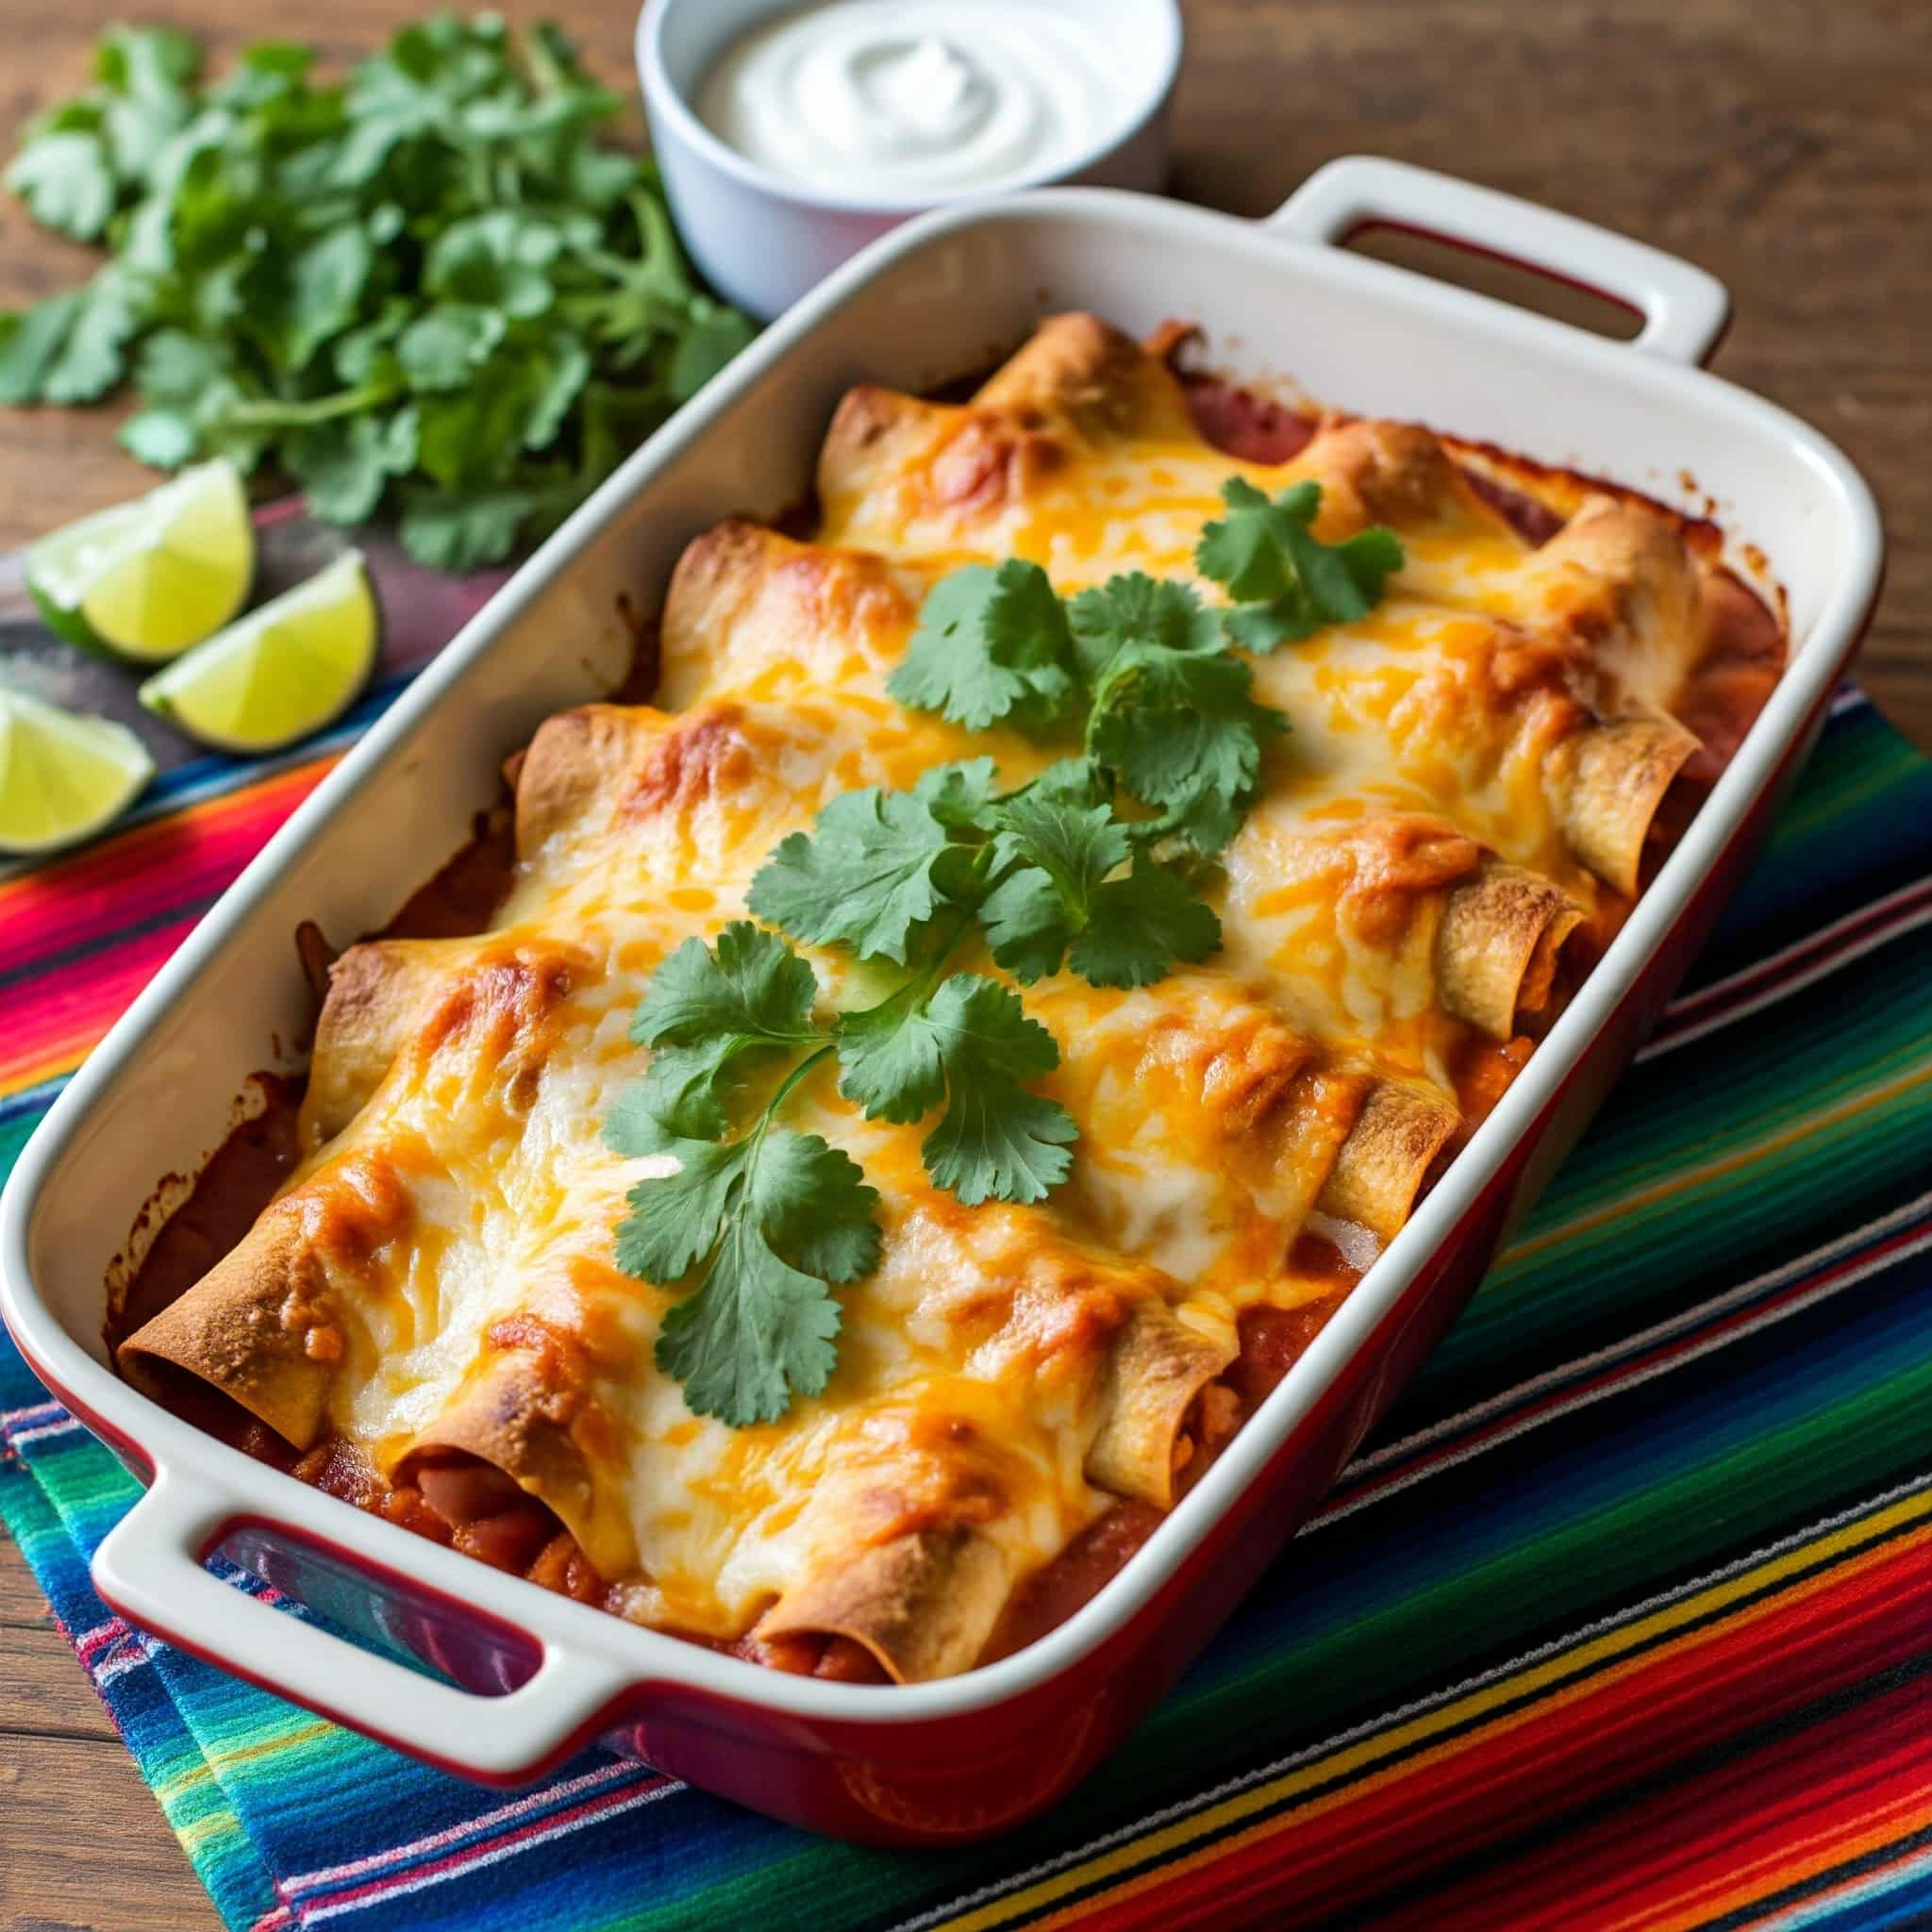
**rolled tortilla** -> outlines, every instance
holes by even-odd
[[[1124,335],[1088,314],[1051,317],[964,407],[935,404],[869,384],[854,389],[841,400],[822,447],[815,480],[829,533],[844,535],[888,529],[924,515],[965,525],[1024,499],[1065,465],[1070,450],[1135,437],[1198,442],[1180,385],[1168,366]]]
[[[1562,891],[1547,879],[1523,868],[1491,862],[1448,893],[1436,937],[1434,964],[1443,1009],[1500,1041],[1515,1036],[1519,1013],[1539,1010],[1548,998],[1556,962],[1565,941],[1581,922],[1582,914]]]
[[[971,1667],[988,1640],[1006,1602],[1011,1578],[1007,1557],[996,1543],[970,1526],[951,1526],[909,1532],[842,1557],[787,1591],[752,1633],[760,1640],[801,1634],[845,1637],[867,1650],[895,1682],[915,1682],[953,1674]]]
[[[1341,1149],[1318,1199],[1319,1210],[1336,1219],[1356,1223],[1385,1242],[1393,1238],[1407,1219],[1424,1179],[1460,1124],[1459,1109],[1441,1091],[1391,1081],[1374,1088]]]
[[[333,1319],[329,1274],[302,1198],[293,1195],[270,1206],[241,1242],[183,1296],[163,1309],[120,1344],[117,1362],[128,1381],[165,1404],[170,1369],[196,1377],[241,1406],[297,1449],[310,1448],[324,1429],[329,1388],[342,1354],[342,1338]]]
[[[1589,499],[1536,556],[1528,576],[1527,612],[1531,621],[1582,640],[1599,675],[1596,708],[1605,716],[1667,711],[1676,701],[1705,641],[1699,571],[1674,523],[1662,513],[1634,500],[1599,495]]]
[[[1461,534],[1520,550],[1525,558],[1532,555],[1501,515],[1483,499],[1438,437],[1421,425],[1378,419],[1360,419],[1327,423],[1284,474],[1319,482],[1324,492],[1316,532],[1326,541],[1338,541],[1374,524],[1403,532],[1437,531]]]
[[[1118,1495],[1138,1499],[1163,1509],[1172,1507],[1185,1424],[1201,1391],[1225,1369],[1238,1351],[1232,1332],[1224,1342],[1213,1342],[1180,1322],[1165,1301],[1151,1299],[1137,1304],[1108,1353],[1099,1404],[1100,1425],[1084,1460],[1089,1481]]]
[[[1520,575],[1491,579],[1510,586],[1506,601],[1517,622],[1541,637],[1544,656],[1570,692],[1601,720],[1664,714],[1675,704],[1707,634],[1701,573],[1673,519],[1638,500],[1604,494],[1591,496],[1544,545],[1532,550],[1478,492],[1445,445],[1429,431],[1411,425],[1366,420],[1326,426],[1291,467],[1324,485],[1318,532],[1332,541],[1377,521],[1407,535],[1441,534],[1521,556]],[[1425,587],[1432,577],[1425,560],[1413,573]],[[1441,593],[1454,602],[1457,593],[1445,584]]]
[[[389,1472],[395,1484],[411,1482],[425,1460],[456,1452],[503,1471],[525,1492],[546,1505],[573,1535],[601,1577],[617,1578],[636,1570],[638,1556],[629,1516],[617,1497],[601,1492],[592,1471],[611,1458],[585,1453],[611,1432],[598,1412],[588,1369],[571,1339],[525,1317],[496,1324],[441,1414],[412,1440]]]
[[[338,962],[320,1021],[297,1133],[306,1151],[313,1152],[348,1126],[374,1096],[394,1062],[417,1041],[426,1052],[460,1053],[482,1085],[496,1087],[520,1109],[533,1097],[533,1085],[553,1047],[558,1016],[572,993],[602,976],[603,962],[582,947],[528,936],[516,940],[487,934],[455,941],[374,941],[350,949]]]
[[[298,1137],[303,1149],[312,1151],[344,1129],[369,1099],[409,1038],[421,1029],[448,991],[454,962],[450,942],[431,941],[375,941],[353,945],[333,963],[316,1032],[309,1075],[299,1116]]]
[[[519,774],[515,805],[517,851],[525,869],[520,887],[553,887],[566,874],[604,871],[619,855],[637,879],[676,884],[748,876],[787,831],[808,824],[824,793],[850,788],[833,770],[839,749],[824,708],[749,704],[723,697],[675,714],[646,707],[590,706],[557,714],[538,730]],[[520,902],[513,892],[506,916],[515,918]],[[803,780],[816,767],[819,789]]]
[[[1591,872],[1626,898],[1637,896],[1649,829],[1676,774],[1699,747],[1696,737],[1674,719],[1660,714],[1595,723],[1557,748],[1551,760],[1553,781],[1560,800],[1560,826],[1568,846]]]
[[[1262,935],[1268,967],[1299,1023],[1331,1034],[1355,1032],[1367,1012],[1412,1016],[1431,992],[1440,1010],[1504,1040],[1513,1036],[1517,1013],[1541,1006],[1557,956],[1583,915],[1557,884],[1531,869],[1502,863],[1441,815],[1378,808],[1375,803],[1307,791],[1297,799],[1263,802],[1241,829],[1227,859],[1236,960],[1244,958],[1248,933]],[[1321,995],[1331,980],[1316,966],[1324,954],[1346,958],[1345,982],[1337,977],[1328,1005],[1344,995],[1349,1003],[1324,1021]]]
[[[539,727],[518,768],[515,791],[515,844],[519,861],[529,861],[553,837],[594,847],[608,846],[611,820],[629,791],[676,728],[675,720],[652,708],[592,704],[555,713]]]
[[[784,695],[795,689],[827,690],[856,678],[877,681],[898,658],[916,615],[916,604],[881,558],[870,553],[801,543],[748,523],[728,520],[697,539],[682,553],[667,593],[661,630],[661,675],[657,702],[667,710],[681,710],[700,698],[756,686],[760,696]]]
[[[1091,313],[1074,311],[1049,317],[974,394],[974,408],[1009,414],[1030,424],[1055,422],[1072,429],[1082,441],[1093,443],[1134,437],[1198,441],[1181,385],[1166,360]]]

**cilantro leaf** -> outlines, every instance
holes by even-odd
[[[1126,876],[1106,881],[1094,894],[1084,929],[1070,941],[1068,958],[1070,968],[1095,986],[1126,988],[1148,984],[1164,977],[1174,960],[1195,964],[1220,949],[1223,936],[1218,915],[1175,873],[1139,851]]]
[[[637,1277],[661,1286],[676,1283],[717,1246],[741,1185],[753,1139],[725,1142],[679,1135],[664,1126],[638,1082],[625,1088],[603,1130],[604,1140],[620,1156],[651,1158],[663,1172],[635,1184],[625,1196],[631,1214],[617,1226],[615,1253],[619,1267]]]
[[[1112,775],[1096,759],[1084,756],[1058,760],[1038,774],[1026,790],[1030,796],[1088,808],[1111,802],[1117,790]]]
[[[923,1003],[898,995],[866,1010],[841,1014],[835,1029],[841,1070],[840,1092],[862,1107],[867,1118],[907,1124],[923,1117],[945,1098],[945,1073],[941,1037]]]
[[[1079,695],[1066,611],[1042,568],[1032,562],[1012,558],[996,566],[966,565],[939,579],[927,592],[905,657],[888,680],[890,694],[911,708],[937,711],[970,729],[982,729],[1004,719],[1022,729],[1043,733],[1067,721],[1077,708]]]
[[[710,1031],[732,1031],[778,1039],[796,1039],[804,1033],[817,989],[810,967],[778,938],[741,919],[725,926],[712,950],[696,939],[688,940],[656,971],[634,1015],[630,1036],[641,1045],[686,1044]]]
[[[1138,639],[1180,653],[1210,656],[1222,649],[1220,614],[1205,606],[1191,586],[1172,579],[1154,579],[1140,572],[1113,576],[1104,585],[1078,593],[1069,605],[1069,620],[1079,662],[1089,681],[1097,683],[1121,648]]]
[[[848,1158],[816,1137],[775,1132],[748,1158],[736,1202],[702,1283],[667,1311],[654,1352],[658,1367],[683,1383],[687,1406],[736,1427],[774,1421],[787,1411],[795,1393],[821,1393],[834,1366],[841,1314],[827,1282],[852,1278],[875,1265],[878,1234],[870,1215],[878,1198]],[[798,1262],[836,1262],[840,1273],[816,1274],[786,1257],[788,1246]]]
[[[1060,1103],[1024,1088],[1019,1082],[1052,1071],[1058,1063],[1058,1048],[1048,1029],[1025,1015],[1016,993],[980,975],[958,974],[942,982],[927,1004],[923,1023],[935,1036],[946,1083],[946,1110],[922,1148],[931,1179],[970,1208],[991,1198],[1025,1203],[1041,1199],[1068,1174],[1077,1125]]]
[[[475,367],[484,361],[502,340],[508,324],[498,309],[470,304],[451,302],[437,305],[403,330],[394,342],[397,361],[411,389],[419,392],[458,390],[471,380]]]
[[[990,894],[980,911],[995,961],[1026,985],[1059,969],[1063,960],[1092,985],[1122,987],[1147,984],[1163,976],[1174,959],[1192,962],[1208,957],[1221,943],[1220,921],[1177,874],[1136,846],[1129,828],[1106,805],[1089,808],[1024,793],[1003,807],[1002,854],[1023,861]],[[1131,860],[1126,876],[1110,876]]]
[[[682,1382],[691,1410],[741,1426],[781,1416],[795,1391],[818,1392],[830,1374],[841,1316],[828,1288],[870,1273],[878,1259],[877,1196],[850,1158],[820,1138],[774,1128],[772,1115],[801,1073],[830,1048],[804,1059],[738,1138],[730,1141],[721,1085],[751,1060],[822,1040],[809,1022],[817,986],[809,966],[774,935],[741,920],[726,926],[712,948],[690,939],[655,972],[632,1018],[631,1038],[654,1050],[645,1076],[625,1086],[603,1128],[603,1139],[620,1156],[649,1158],[658,1171],[633,1184],[614,1241],[618,1266],[646,1281],[671,1288],[699,1271],[692,1290],[666,1312],[656,1349],[658,1365]]]
[[[82,304],[82,291],[68,291],[45,298],[24,310],[0,314],[0,404],[15,405],[39,400],[48,372],[57,362]]]
[[[106,93],[101,115],[117,171],[125,179],[137,181],[153,163],[166,142],[191,120],[195,106],[192,90],[200,73],[200,50],[192,36],[174,27],[112,25],[105,31],[96,52],[95,71]]]
[[[533,349],[529,359],[530,393],[522,430],[523,447],[532,451],[545,448],[556,440],[591,372],[591,358],[580,341],[566,331],[551,331]]]
[[[544,312],[555,297],[555,287],[545,272],[563,245],[555,225],[508,209],[495,208],[446,227],[430,249],[425,264],[425,287],[430,294],[459,302],[499,309],[509,319],[525,319]]]
[[[136,362],[136,380],[148,403],[192,413],[211,386],[230,379],[230,359],[220,348],[177,328],[162,328],[145,337]]]
[[[1243,660],[1224,652],[1208,653],[1136,638],[1116,650],[1095,691],[1088,730],[1089,754],[1114,772],[1130,796],[1150,807],[1174,808],[1188,837],[1203,852],[1218,851],[1232,838],[1258,779],[1263,746],[1287,727],[1283,715],[1251,697],[1252,674]]]
[[[633,1091],[637,1100],[669,1133],[714,1140],[727,1129],[720,1084],[758,1058],[818,1039],[809,1023],[818,985],[809,966],[780,939],[745,920],[727,924],[711,949],[695,938],[688,940],[660,965],[648,983],[631,1022],[631,1039],[655,1050],[650,1069]]]
[[[307,494],[311,511],[323,520],[341,525],[355,525],[366,521],[375,511],[391,476],[408,473],[416,459],[417,418],[413,407],[404,407],[385,419],[371,415],[319,425],[295,432],[285,448],[284,461]]]
[[[993,796],[998,772],[993,758],[984,757],[932,768],[921,775],[914,788],[914,794],[941,824],[954,831],[983,828],[985,811]]]
[[[751,1179],[752,1202],[771,1243],[803,1269],[839,1286],[862,1278],[878,1265],[880,1233],[873,1217],[880,1200],[876,1191],[864,1183],[861,1170],[850,1157],[817,1136],[775,1130],[768,1134]]]
[[[1026,986],[1059,970],[1080,920],[1051,874],[1037,865],[1018,868],[1002,879],[982,904],[979,914],[994,961]]]
[[[472,490],[411,488],[403,494],[400,533],[406,551],[414,560],[443,571],[461,572],[502,560],[515,546],[519,530],[543,501],[540,492],[513,486]]]
[[[753,327],[741,312],[694,294],[690,301],[691,323],[671,359],[666,380],[673,399],[681,403],[694,394],[753,339]]]
[[[935,1183],[951,1190],[965,1206],[991,1198],[1022,1202],[1040,1199],[1067,1174],[1077,1127],[1061,1105],[1019,1084],[1054,1070],[1059,1052],[1049,1031],[1026,1014],[1013,991],[981,975],[959,974],[946,978],[926,1000],[893,999],[867,1011],[841,1015],[838,1027],[842,1093],[863,1106],[868,1118],[910,1124],[944,1104],[944,1111],[923,1146],[926,1166]]]
[[[58,352],[42,376],[41,399],[66,405],[95,400],[116,385],[125,370],[125,345],[140,325],[136,310],[136,290],[113,264],[100,271],[82,293],[73,322]]]
[[[913,928],[932,916],[941,902],[940,867],[955,847],[946,827],[925,799],[914,793],[870,788],[836,798],[818,814],[813,834],[791,833],[753,878],[747,902],[752,911],[808,943],[848,943],[862,958],[884,957],[903,965]]]
[[[1001,858],[1023,857],[1030,865],[1045,869],[1074,905],[1084,907],[1108,874],[1127,858],[1133,847],[1127,832],[1108,803],[1090,807],[1028,792],[1006,802],[999,814]]]
[[[117,185],[104,142],[96,133],[71,130],[46,133],[29,142],[5,174],[5,186],[25,199],[33,217],[43,225],[82,242],[99,237],[117,203]]]
[[[1227,615],[1228,633],[1243,647],[1261,653],[1307,637],[1326,624],[1356,621],[1367,615],[1382,593],[1388,577],[1402,567],[1405,553],[1392,532],[1378,525],[1334,545],[1324,544],[1310,533],[1321,504],[1322,487],[1311,479],[1297,483],[1272,500],[1242,477],[1229,477],[1222,490],[1228,515],[1206,525],[1195,554],[1201,574],[1224,584],[1240,608]]]
[[[189,460],[197,447],[198,436],[192,421],[170,409],[150,408],[140,412],[123,424],[116,436],[122,446],[140,460],[158,469],[175,470]]]
[[[617,1260],[625,1271],[662,1286],[674,1286],[702,1263],[701,1279],[665,1315],[654,1354],[660,1369],[682,1382],[690,1408],[739,1427],[779,1418],[795,1393],[822,1391],[833,1365],[841,1313],[828,1287],[869,1274],[878,1261],[877,1198],[849,1157],[819,1138],[761,1126],[738,1141],[725,1144],[666,1134],[648,1114],[621,1107],[605,1131],[621,1151],[648,1155],[670,1171],[636,1182],[626,1197],[631,1213],[617,1228]]]

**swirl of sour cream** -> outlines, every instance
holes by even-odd
[[[1104,46],[1081,18],[1025,0],[820,0],[759,25],[727,49],[698,89],[697,112],[714,134],[757,164],[804,187],[884,201],[938,198],[1058,173],[1099,142],[1119,112]]]

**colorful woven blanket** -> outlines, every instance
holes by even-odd
[[[1162,1708],[1071,1803],[996,1842],[943,1855],[886,1853],[817,1840],[593,1751],[533,1790],[508,1796],[453,1782],[141,1636],[108,1614],[88,1585],[88,1556],[134,1494],[130,1480],[0,1345],[0,1508],[225,1922],[234,1928],[503,1926],[936,1932],[1214,1926],[1901,1926],[1932,1917],[1932,769],[1848,691],[1774,842],[1694,979],[1464,1318],[1328,1504]],[[0,879],[0,1168],[11,1158],[64,1074],[326,766],[330,746],[263,776],[207,762],[170,773],[145,823],[58,865]]]

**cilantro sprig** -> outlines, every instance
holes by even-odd
[[[932,585],[889,691],[908,707],[935,711],[972,730],[1000,724],[1044,740],[1078,738],[1084,769],[1102,797],[1114,791],[1161,815],[1162,829],[1209,857],[1231,841],[1254,795],[1265,749],[1288,725],[1281,714],[1254,698],[1252,671],[1235,647],[1261,654],[1309,636],[1323,625],[1366,616],[1404,558],[1393,533],[1377,526],[1331,546],[1311,535],[1323,491],[1313,480],[1296,484],[1272,500],[1244,478],[1231,477],[1221,491],[1227,515],[1206,525],[1195,554],[1198,571],[1228,591],[1230,607],[1212,608],[1188,583],[1125,573],[1065,601],[1039,564],[1022,559],[957,569]]]
[[[448,569],[494,560],[558,522],[635,444],[750,339],[749,324],[695,287],[674,237],[653,164],[600,143],[620,100],[589,78],[561,32],[540,24],[520,39],[493,16],[440,13],[403,30],[340,85],[315,81],[310,48],[278,41],[251,45],[219,81],[204,79],[198,44],[174,27],[111,27],[98,45],[95,86],[39,118],[5,176],[38,222],[109,253],[92,281],[0,318],[0,403],[87,404],[131,376],[143,405],[120,432],[132,454],[161,469],[222,454],[247,471],[268,461],[299,482],[320,518],[353,525],[392,509],[414,557]]]
[[[606,1142],[622,1156],[658,1159],[667,1172],[634,1185],[615,1240],[618,1265],[641,1279],[669,1286],[694,1275],[694,1286],[666,1314],[655,1350],[659,1368],[683,1383],[690,1407],[739,1426],[777,1419],[796,1392],[822,1391],[833,1364],[841,1317],[830,1286],[858,1279],[876,1266],[879,1238],[874,1213],[879,1199],[851,1158],[818,1136],[798,1134],[774,1124],[787,1096],[830,1051],[809,1018],[817,986],[809,967],[776,937],[741,921],[726,927],[713,950],[689,940],[655,974],[631,1022],[632,1040],[656,1050],[647,1074],[625,1088],[603,1130]],[[765,1102],[733,1128],[745,1077],[760,1060],[808,1047]]]
[[[930,771],[911,791],[865,791],[843,795],[821,812],[811,832],[790,834],[751,881],[751,911],[805,943],[845,946],[860,958],[903,962],[932,941],[935,925],[948,919],[947,950],[978,924],[997,964],[1026,986],[1067,964],[1095,986],[1131,988],[1160,978],[1174,962],[1204,959],[1221,944],[1221,926],[1181,863],[1158,859],[1154,849],[1182,824],[1178,818],[1125,819],[1105,791],[1104,775],[1086,759],[1065,761],[1010,793],[996,792],[992,760],[982,758]]]
[[[1354,622],[1367,615],[1381,596],[1388,578],[1403,566],[1404,553],[1392,531],[1375,525],[1331,546],[1310,533],[1323,498],[1320,483],[1305,479],[1273,499],[1241,477],[1231,477],[1222,486],[1228,515],[1205,526],[1195,558],[1202,574],[1224,585],[1237,605],[1225,620],[1231,637],[1244,648],[1261,653],[1307,638],[1325,624]]]
[[[1066,1176],[1076,1128],[1062,1106],[1023,1085],[1058,1066],[1058,1046],[1008,987],[971,973],[940,976],[950,944],[940,941],[904,984],[874,1007],[816,1020],[817,981],[808,964],[777,935],[743,920],[727,924],[712,947],[690,939],[654,974],[632,1018],[631,1039],[654,1051],[650,1068],[624,1090],[603,1130],[607,1143],[625,1158],[651,1158],[665,1170],[634,1184],[615,1241],[618,1265],[642,1280],[688,1290],[667,1312],[655,1351],[659,1368],[683,1383],[689,1407],[738,1427],[776,1419],[797,1392],[819,1393],[833,1366],[841,1315],[832,1289],[871,1273],[878,1257],[877,1196],[852,1158],[821,1138],[776,1124],[787,1101],[812,1074],[836,1058],[842,1091],[871,1118],[905,1123],[939,1113],[923,1149],[931,1176],[970,1207],[991,1198],[1035,1202]],[[755,1074],[790,1061],[762,1102],[747,1103]]]
[[[1133,574],[1062,601],[1039,564],[1014,558],[996,567],[971,566],[950,573],[929,590],[905,657],[888,682],[897,700],[978,730],[998,722],[1041,739],[1079,740],[1079,754],[1060,778],[1061,790],[1084,789],[1104,799],[1115,794],[1171,814],[1162,826],[1209,855],[1230,839],[1256,784],[1264,745],[1288,727],[1281,714],[1253,699],[1250,667],[1228,648],[1220,618],[1190,586]]]

